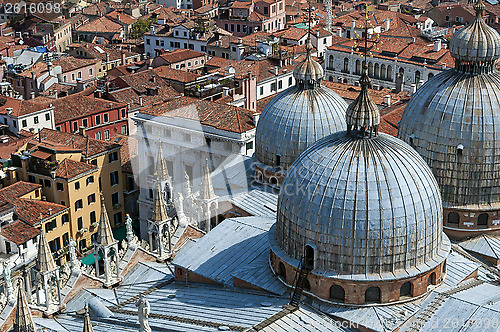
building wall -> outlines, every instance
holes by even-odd
[[[85,82],[86,81],[92,80],[96,78],[97,76],[97,68],[96,64],[93,64],[88,66],[76,69],[75,70],[66,72],[62,74],[62,82],[67,83],[72,83],[76,84],[78,79],[80,79]]]
[[[58,52],[63,52],[67,50],[67,46],[72,43],[72,29],[71,24],[69,21],[67,24],[63,25],[58,29],[54,30],[55,46],[55,50]]]
[[[256,100],[259,100],[265,98],[282,91],[286,89],[291,86],[295,85],[295,79],[293,76],[293,72],[289,70],[289,72],[264,79],[257,82],[256,96]]]
[[[36,132],[41,129],[46,128],[54,129],[54,123],[53,108],[48,108],[48,109],[18,117],[6,114],[0,116],[0,120],[2,124],[6,124],[9,126],[9,130],[15,134],[17,134],[21,130],[26,130],[28,131],[33,130]]]

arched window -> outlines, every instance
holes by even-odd
[[[305,262],[304,260],[305,266],[309,269],[313,269],[314,267],[314,261],[315,259],[314,254],[314,250],[311,245],[306,245],[305,248]]]
[[[392,82],[393,81],[392,74],[392,67],[393,66],[389,65],[387,67],[387,73],[386,78],[387,80]]]
[[[428,76],[428,80],[430,80],[433,76],[434,78],[434,74],[433,73],[429,73]]]
[[[331,76],[329,76],[329,81],[332,82],[333,82],[333,77]]]
[[[381,293],[380,288],[376,286],[371,286],[373,287],[368,288],[365,293],[365,302],[368,303],[380,303],[381,301]]]
[[[404,75],[404,68],[401,67],[399,70],[399,74],[402,75]]]
[[[349,60],[348,58],[344,58],[344,67],[343,71],[346,73],[349,73]]]
[[[276,165],[277,167],[281,166],[281,156],[282,155],[278,154],[276,156]]]
[[[270,177],[269,181],[271,185],[278,185],[278,181],[276,177]]]
[[[379,78],[380,76],[380,66],[377,62],[374,67],[374,76],[375,78]]]
[[[458,213],[454,212],[450,212],[448,215],[448,218],[447,223],[449,224],[453,224],[458,225],[460,220],[460,217]]]
[[[263,181],[263,176],[262,172],[258,171],[257,170],[256,177],[256,181],[262,183]]]
[[[368,65],[368,75],[369,77],[373,77],[374,72],[373,63],[370,62]]]
[[[383,64],[381,65],[380,74],[380,79],[385,80],[386,80],[386,68],[385,64]]]
[[[420,71],[417,70],[415,73],[415,83],[418,84],[419,84],[421,76]]]
[[[488,225],[488,213],[481,213],[478,217],[478,224],[477,222],[478,227],[487,227]]]
[[[344,302],[345,298],[345,293],[344,288],[339,285],[332,285],[330,289],[330,299],[333,300],[341,302]]]
[[[411,297],[412,295],[412,285],[410,282],[406,282],[401,286],[400,291],[400,298],[403,297]]]
[[[283,263],[281,262],[280,261],[278,268],[278,274],[286,283],[286,269]]]
[[[334,57],[335,56],[331,55],[329,57],[329,69],[333,70],[334,68]]]
[[[308,280],[309,279],[304,279],[303,282],[303,289],[307,291],[310,291],[310,284]]]
[[[357,75],[361,74],[361,62],[360,60],[356,60],[356,74],[359,74]]]
[[[430,285],[435,285],[436,283],[436,273],[434,272],[428,277],[427,283],[428,287]]]

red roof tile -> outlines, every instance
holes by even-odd
[[[40,221],[43,222],[52,219],[55,214],[69,210],[70,208],[63,205],[45,201],[33,199],[15,199],[10,202],[16,207],[16,214],[25,222],[32,226],[38,225]],[[42,219],[39,219],[41,215]]]
[[[40,234],[40,230],[32,226],[31,226],[20,220],[18,220],[1,228],[1,235],[10,241],[18,245],[22,244],[34,238]]]
[[[19,181],[14,183],[9,186],[0,189],[0,196],[4,195],[5,197],[14,198],[20,198],[20,197],[32,192],[42,187],[40,184],[37,184],[29,182],[21,181]]]
[[[242,133],[255,128],[255,124],[253,121],[253,111],[246,109],[229,105],[222,104],[206,100],[202,100],[189,97],[181,97],[165,103],[150,106],[140,111],[142,113],[156,116],[177,117],[199,121],[201,124],[219,129],[238,133]]]

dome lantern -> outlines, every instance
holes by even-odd
[[[449,47],[451,56],[455,59],[455,68],[461,72],[474,74],[479,73],[487,73],[493,71],[495,61],[500,58],[500,34],[494,29],[486,24],[483,18],[483,13],[485,6],[482,0],[478,0],[474,6],[476,13],[473,22],[459,30],[452,36]]]

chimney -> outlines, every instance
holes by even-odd
[[[121,55],[122,66],[123,65],[127,64],[126,63],[126,56],[124,52],[122,50]]]
[[[12,114],[13,110],[12,108],[6,108],[7,114],[10,115]]]
[[[242,44],[242,38],[240,38],[242,37],[238,38],[238,44]]]
[[[132,50],[132,45],[129,44],[128,47],[128,51],[131,52]]]
[[[46,196],[42,195],[41,199],[42,201],[46,201],[46,199],[47,201]]]
[[[142,108],[143,105],[143,97],[141,96],[139,96],[139,103]]]
[[[223,87],[223,96],[225,96],[229,95],[229,87]]]
[[[156,26],[152,25],[150,27],[150,33],[153,37],[155,34],[155,27]]]
[[[435,52],[439,52],[442,48],[442,43],[440,39],[434,41],[433,51]]]
[[[38,87],[36,74],[33,70],[31,73],[31,78],[33,85],[33,90],[35,93],[35,97],[38,93]]]
[[[385,95],[384,100],[384,102],[386,106],[387,107],[391,106],[391,96],[389,95]]]
[[[35,97],[35,92],[31,92],[31,99],[34,99]]]
[[[442,69],[445,70],[447,67],[446,63],[443,63],[442,65]]]
[[[110,57],[109,53],[106,53],[106,63],[108,64],[110,61]]]
[[[351,21],[351,27],[352,33],[355,29],[356,25],[356,21],[354,19],[352,20]]]
[[[416,93],[417,87],[415,83],[412,83],[411,86],[411,96],[412,96]]]
[[[384,22],[385,24],[384,28],[385,30],[383,31],[389,31],[390,29],[390,19],[386,19]]]
[[[414,44],[416,42],[416,38],[414,37],[412,37],[412,42],[410,43]]]
[[[79,129],[79,134],[84,137],[86,137],[86,128],[84,126],[80,126]]]
[[[277,75],[275,76],[279,75],[279,68],[280,67],[276,66],[274,68],[274,75]]]
[[[337,27],[337,36],[341,37],[342,35],[342,28],[341,27]]]
[[[52,62],[48,61],[50,62],[47,62],[48,75],[50,76],[51,74],[52,66]]]
[[[84,90],[84,84],[80,78],[78,78],[77,81],[77,91],[80,92]]]
[[[256,113],[254,114],[253,115],[253,121],[255,126],[257,126],[258,120],[259,122],[260,114],[261,113]]]
[[[120,21],[120,16],[121,15],[117,14],[117,21]]]

